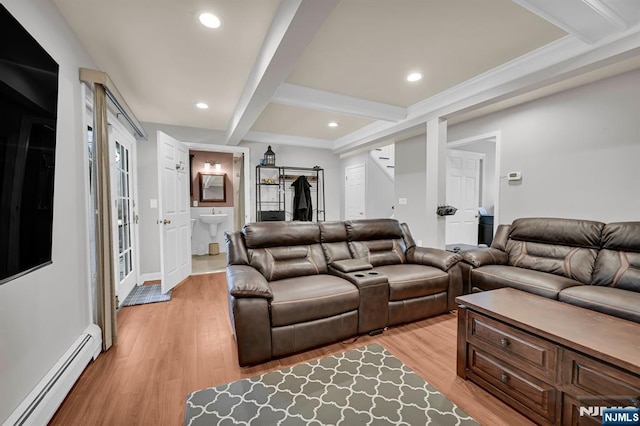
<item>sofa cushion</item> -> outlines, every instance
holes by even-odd
[[[506,247],[506,251],[509,257],[509,265],[555,274],[579,281],[584,284],[590,284],[597,252],[601,245],[601,236],[604,224],[600,222],[581,220],[557,218],[523,218],[514,220],[509,229],[509,235]]]
[[[573,279],[579,281],[583,284],[590,284],[596,258],[598,251],[595,249],[533,242],[509,240],[507,244],[507,250],[509,258],[509,265],[518,267],[557,275]]]
[[[345,221],[345,226],[349,242],[350,241],[361,241],[387,239],[397,239],[402,238],[403,235],[401,226],[397,220],[391,219],[363,219],[359,220]]]
[[[640,293],[607,287],[591,286],[578,286],[562,290],[559,295],[559,300],[568,303],[615,316],[621,318],[640,323]]]
[[[374,270],[387,277],[389,282],[389,301],[396,301],[435,294],[447,291],[449,284],[449,275],[436,267],[414,264],[403,264],[401,265],[389,265],[377,267]]]
[[[566,288],[582,285],[580,282],[567,278],[539,271],[504,265],[486,265],[471,271],[471,275],[473,286],[486,290],[506,287],[510,287],[536,294],[550,298],[557,299],[560,291]]]
[[[308,275],[327,274],[327,265],[323,253],[322,248],[320,244],[313,244],[309,245],[304,245],[273,247],[252,249],[248,249],[250,265],[258,270],[269,281]]]
[[[640,222],[623,222],[606,224],[603,233],[603,248],[597,255],[592,284],[599,286],[609,286],[631,291],[640,292]]]
[[[243,232],[245,239],[246,247],[250,249],[277,246],[287,246],[306,245],[320,243],[320,229],[317,223],[307,222],[260,222],[244,225]]]
[[[604,223],[584,220],[557,218],[521,218],[513,221],[509,231],[509,239],[532,242],[598,249],[600,248],[602,231],[604,227]]]
[[[388,239],[386,240],[354,241],[349,243],[349,247],[354,258],[362,259],[375,266],[389,265],[396,264],[401,264],[406,262],[404,243],[402,239]]]
[[[323,274],[284,279],[270,283],[273,299],[271,303],[271,322],[274,327],[292,324],[324,318],[355,310],[359,307],[359,292],[357,288],[346,280],[330,275]]]
[[[327,264],[330,264],[336,261],[347,259],[351,259],[351,254],[348,246],[346,229],[344,223],[345,222],[321,222],[319,223],[322,246]]]

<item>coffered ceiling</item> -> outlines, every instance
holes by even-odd
[[[102,71],[108,73],[139,120],[219,130],[219,143],[237,144],[243,140],[265,141],[327,148],[343,154],[413,131],[429,119],[440,116],[459,121],[508,104],[508,99],[526,101],[526,95],[547,87],[562,91],[562,83],[598,69],[600,78],[628,69],[640,53],[637,22],[640,18],[640,2],[633,0],[565,0],[556,3],[543,0],[216,0],[53,0]],[[200,11],[211,11],[221,19],[220,29],[204,28],[196,19]],[[410,72],[421,72],[423,79],[411,83],[405,79]],[[206,102],[210,107],[204,111],[195,107],[196,102]],[[327,127],[330,121],[336,122],[338,127]],[[624,67],[614,65],[626,60]]]

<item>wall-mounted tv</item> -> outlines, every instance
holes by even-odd
[[[0,285],[52,262],[53,199],[58,87],[58,65],[52,58],[7,10],[4,6],[0,4]]]

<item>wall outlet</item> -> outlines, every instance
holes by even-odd
[[[198,202],[199,201],[195,200],[193,202],[193,207],[198,207]]]
[[[398,200],[398,204],[401,205],[407,205],[408,199],[406,198],[399,198]]]

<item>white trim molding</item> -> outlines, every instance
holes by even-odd
[[[100,328],[94,324],[90,324],[69,348],[2,425],[5,426],[35,426],[44,425],[48,423],[64,400],[67,395],[88,364],[98,356],[102,349],[102,334]]]

